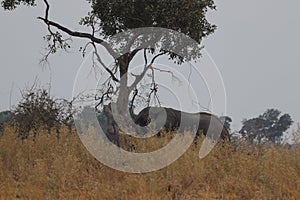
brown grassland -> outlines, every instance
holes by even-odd
[[[208,156],[201,160],[198,156],[201,140],[192,145],[183,156],[167,167],[158,171],[142,174],[131,174],[118,171],[105,166],[90,155],[82,144],[75,132],[69,132],[66,128],[62,128],[60,140],[58,141],[55,133],[50,134],[46,131],[40,130],[36,139],[30,138],[23,141],[17,138],[13,128],[6,127],[4,133],[0,138],[0,199],[129,199],[231,199],[296,199],[300,197],[300,148],[289,149],[284,147],[270,147],[266,148],[250,147],[241,147],[236,150],[231,143],[219,143]],[[135,141],[136,149],[161,145],[171,139],[165,136],[161,138],[153,137],[147,143]]]

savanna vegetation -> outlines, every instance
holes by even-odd
[[[275,143],[267,146],[262,143],[248,143],[248,140],[238,142],[220,141],[210,154],[203,159],[199,159],[199,150],[204,136],[197,138],[184,155],[169,166],[158,171],[142,174],[133,174],[117,171],[102,164],[91,155],[83,145],[77,134],[71,117],[72,113],[68,106],[72,103],[51,97],[47,90],[40,89],[24,90],[19,104],[10,112],[2,112],[2,129],[0,139],[0,199],[102,199],[296,199],[300,194],[299,190],[300,184],[300,148]],[[124,137],[120,135],[120,146],[128,151],[139,152],[149,152],[160,148],[170,142],[175,133],[163,133],[158,137],[153,137],[145,139],[139,139],[132,137]],[[295,145],[299,141],[300,128],[292,133]],[[105,123],[105,116],[100,115],[99,121]]]
[[[133,174],[117,171],[102,164],[89,154],[76,133],[70,107],[72,102],[51,98],[47,90],[39,90],[24,93],[20,102],[11,112],[6,112],[0,119],[0,199],[169,199],[296,199],[300,197],[300,148],[281,144],[282,133],[290,127],[292,120],[288,115],[281,115],[280,111],[270,110],[256,118],[244,121],[241,134],[247,136],[249,142],[241,142],[220,141],[212,151],[205,158],[200,160],[198,154],[203,137],[198,138],[182,157],[167,167],[155,172],[140,174]],[[147,1],[143,0],[135,1],[88,0],[91,10],[86,16],[82,17],[79,23],[90,28],[91,32],[80,32],[80,30],[72,30],[60,23],[52,20],[51,4],[47,1],[23,0],[1,0],[1,6],[7,10],[13,10],[22,4],[35,7],[36,2],[45,4],[45,12],[37,18],[46,25],[48,33],[44,38],[48,45],[43,60],[47,61],[48,57],[61,49],[66,50],[71,49],[70,38],[84,39],[86,43],[80,49],[83,55],[89,50],[93,51],[94,60],[108,75],[108,79],[102,84],[98,94],[92,98],[98,101],[100,107],[112,101],[112,96],[117,95],[116,101],[125,107],[117,107],[123,115],[130,104],[130,98],[134,93],[138,94],[138,87],[145,76],[153,77],[144,99],[148,106],[150,101],[157,98],[158,85],[153,75],[162,70],[154,64],[159,56],[166,56],[178,64],[197,58],[201,55],[201,41],[216,30],[216,26],[206,19],[206,11],[217,9],[213,0],[205,0]],[[115,34],[141,27],[160,27],[185,34],[194,40],[197,45],[181,47],[177,37],[161,34],[153,43],[164,45],[155,49],[156,45],[144,45],[147,40],[137,33],[128,32],[128,41],[119,41],[113,38]],[[120,137],[120,146],[135,152],[147,152],[152,151],[168,143],[175,133],[165,133],[160,136],[142,140],[129,137]],[[114,60],[114,65],[107,66],[103,64],[97,50],[99,46],[104,47]],[[129,74],[132,61],[139,56],[146,64],[140,74]],[[300,129],[293,132],[294,142],[299,142]],[[231,119],[224,116],[225,127],[229,128]],[[129,85],[129,76],[135,80]],[[265,146],[265,140],[272,142]],[[180,49],[176,54],[171,50]],[[114,48],[122,46],[118,51]]]
[[[261,146],[241,146],[237,149],[230,143],[219,143],[208,156],[201,160],[197,157],[202,138],[198,142],[193,144],[183,156],[171,165],[161,170],[144,174],[131,174],[118,171],[105,166],[91,156],[85,148],[74,131],[70,132],[67,127],[62,127],[59,141],[56,136],[56,131],[49,132],[43,129],[38,129],[38,136],[33,140],[33,132],[24,140],[17,138],[14,127],[6,126],[3,135],[0,139],[0,199],[12,199],[16,198],[29,199],[150,199],[297,199],[300,195],[300,148],[289,148],[282,146],[265,147]],[[157,146],[170,139],[166,135],[161,138],[155,137],[146,144],[150,146]],[[137,149],[142,148],[144,144],[135,143]]]
[[[0,141],[0,199],[104,199],[297,199],[300,195],[300,148],[296,145],[292,146],[279,143],[249,143],[249,140],[231,141],[220,141],[212,151],[203,159],[199,160],[199,151],[204,137],[197,138],[184,155],[167,167],[150,173],[138,174],[132,174],[118,171],[104,165],[93,157],[83,145],[77,134],[73,123],[72,112],[69,106],[72,102],[54,98],[45,89],[35,89],[33,90],[24,90],[19,104],[11,111],[1,113],[2,119]],[[137,152],[148,152],[156,150],[169,143],[175,133],[163,133],[158,137],[142,139],[120,135],[120,146],[128,151]],[[291,134],[294,144],[299,143],[300,127]],[[280,124],[279,111],[270,110],[265,113],[274,113],[275,124]],[[251,132],[265,136],[260,130],[252,127]],[[100,123],[105,124],[105,117],[102,112],[99,116]],[[282,129],[262,129],[267,131],[271,130],[276,133]],[[85,139],[93,141],[93,133],[90,138]],[[289,117],[287,121],[289,125],[291,121]],[[88,130],[93,131],[93,126]],[[259,118],[264,119],[262,114]]]

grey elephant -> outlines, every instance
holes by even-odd
[[[155,119],[155,121],[159,122],[163,122],[162,127],[166,132],[179,130],[180,131],[190,130],[194,130],[195,126],[197,127],[196,132],[196,138],[202,133],[206,136],[209,132],[209,137],[214,140],[217,140],[220,135],[221,139],[230,141],[230,135],[229,130],[225,127],[223,122],[216,116],[212,114],[204,112],[193,113],[189,113],[177,110],[172,108],[162,107],[146,107],[136,115],[131,107],[129,110],[130,115],[135,124],[141,127],[145,127],[151,123],[151,119]],[[118,140],[119,128],[117,124],[114,119],[111,108],[111,104],[105,105],[103,111],[107,118],[107,129],[108,137],[115,141]],[[186,122],[182,125],[180,124],[182,121]],[[158,132],[157,136],[160,136],[160,132]]]

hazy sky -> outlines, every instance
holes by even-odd
[[[257,116],[269,108],[276,108],[285,113],[289,113],[295,122],[300,122],[300,93],[298,92],[300,68],[300,53],[299,49],[300,43],[300,11],[300,0],[281,1],[277,0],[234,0],[226,1],[216,0],[217,11],[209,12],[208,16],[211,22],[216,24],[218,28],[216,32],[204,41],[206,49],[220,70],[224,81],[227,94],[227,114],[233,118],[233,130],[240,129],[240,121],[244,118],[249,118]],[[31,8],[21,7],[12,12],[0,10],[0,70],[0,110],[8,109],[11,101],[12,105],[19,100],[19,90],[32,84],[36,76],[42,84],[48,83],[51,76],[51,91],[54,96],[69,98],[72,93],[73,82],[77,71],[83,59],[78,51],[80,43],[74,41],[74,45],[69,54],[59,53],[50,58],[50,67],[43,68],[39,63],[45,50],[45,43],[42,36],[46,34],[46,26],[35,17],[43,15],[44,4],[39,4],[37,8]],[[51,0],[50,18],[74,29],[83,29],[78,24],[79,19],[87,13],[89,6],[85,1],[75,1],[71,0],[57,1]],[[12,98],[9,97],[12,90]],[[71,2],[72,7],[68,6]]]

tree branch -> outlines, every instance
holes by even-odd
[[[131,53],[130,51],[129,58],[129,60],[128,58],[129,62],[134,58],[134,56],[142,49],[137,49],[133,50]]]
[[[132,75],[135,76],[135,81],[131,84],[133,85],[129,86],[129,91],[133,90],[133,88],[135,88],[138,83],[142,80],[146,73],[149,68],[150,70],[151,65],[148,65],[148,66],[144,68],[143,72],[139,75]]]
[[[103,103],[105,99],[105,97],[108,98],[110,98],[110,96],[112,93],[113,87],[110,85],[107,89],[101,96],[100,98],[95,97],[95,101],[96,101],[100,100],[95,107],[97,110],[98,108],[102,103],[103,105]]]
[[[156,99],[160,107],[161,105],[161,104],[157,94],[158,90],[158,86],[155,81],[155,74],[154,69],[156,68],[152,67],[151,66],[152,80],[151,86],[150,90],[151,90],[148,96],[148,98],[147,103],[148,101],[148,106],[150,106],[151,97],[152,93],[154,97],[154,102],[155,100]]]
[[[142,80],[146,73],[148,69],[154,68],[152,66],[156,59],[160,56],[166,54],[164,53],[160,53],[153,57],[153,59],[152,59],[150,64],[144,68],[143,72],[139,75],[134,75],[136,78],[132,85],[130,86],[129,87],[129,91],[130,91],[134,88],[135,88],[138,83]],[[147,60],[145,54],[144,53],[145,59],[145,63]]]
[[[117,79],[112,71],[107,67],[105,65],[102,61],[99,54],[98,53],[96,46],[94,43],[90,43],[92,44],[94,48],[94,52],[97,57],[98,62],[102,65],[105,70],[109,73],[112,79],[113,80],[117,82],[120,82],[119,79]]]
[[[66,33],[71,36],[75,37],[84,38],[90,39],[91,41],[101,45],[106,48],[106,49],[114,59],[116,59],[121,56],[120,55],[112,49],[112,47],[105,41],[99,38],[94,37],[92,34],[81,32],[73,31],[59,24],[48,19],[50,6],[47,0],[44,0],[45,5],[46,3],[45,17],[38,17],[38,19],[42,20],[44,23],[48,25],[48,27],[52,26]]]
[[[144,50],[144,57],[145,65],[146,67],[148,62],[147,59],[147,53],[145,48]]]
[[[47,0],[44,0],[44,2],[46,5],[45,18],[47,21],[48,19],[48,15],[50,7],[50,6]]]
[[[155,55],[151,61],[150,65],[152,65],[158,57],[164,55],[166,53],[160,53],[156,55],[156,57]]]

